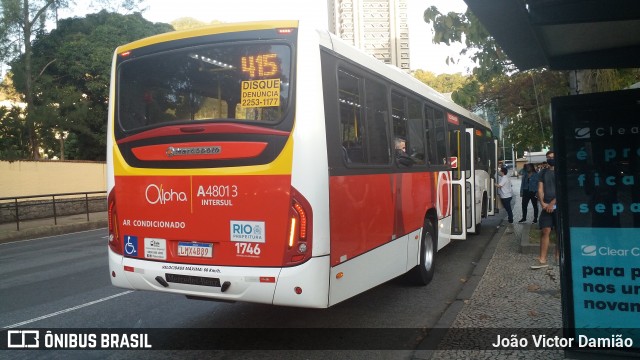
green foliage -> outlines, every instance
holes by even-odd
[[[443,43],[450,46],[452,42],[463,42],[463,35],[467,33],[469,25],[467,20],[464,14],[462,14],[451,12],[446,15],[439,12],[435,6],[431,6],[424,11],[424,18],[425,22],[432,23],[434,30],[433,43]]]
[[[220,24],[220,21],[214,21],[207,23],[201,21],[190,17],[185,17],[174,20],[170,24],[177,30],[183,30],[196,28],[205,26],[210,25]]]
[[[453,42],[464,43],[466,47],[461,51],[460,55],[469,57],[480,66],[474,69],[474,76],[481,82],[485,82],[489,81],[496,76],[514,71],[515,69],[511,63],[490,35],[475,16],[469,10],[465,14],[450,12],[446,15],[439,12],[436,7],[432,6],[425,10],[424,15],[425,22],[433,26],[433,43],[443,43],[450,46]],[[447,62],[456,61],[452,58],[448,58]]]
[[[476,108],[479,101],[479,96],[481,89],[481,85],[475,77],[471,76],[467,77],[466,81],[462,86],[452,93],[452,100],[458,104],[468,109],[472,109]]]
[[[613,91],[624,89],[640,81],[640,69],[592,69],[590,70],[580,70],[580,78],[582,82],[580,86],[580,93],[587,93]]]
[[[455,74],[440,74],[436,76],[434,73],[419,69],[411,74],[417,79],[441,93],[450,93],[461,88],[467,80],[467,77],[459,73]]]
[[[0,101],[7,100],[15,102],[21,102],[21,95],[15,90],[13,83],[13,74],[9,72],[0,84]]]
[[[0,107],[0,160],[7,160],[12,161],[27,158],[30,152],[28,141],[28,132],[24,119],[24,115],[19,107],[14,107],[10,108],[4,107]]]
[[[505,128],[505,136],[510,144],[515,144],[520,153],[525,150],[540,150],[551,145],[551,136],[550,103],[552,97],[567,95],[569,91],[566,73],[546,71],[531,71],[517,73],[510,76],[502,76],[497,78],[486,88],[480,99],[487,104],[492,104],[503,121]]]
[[[473,71],[473,76],[452,94],[452,99],[462,106],[471,110],[481,110],[492,117],[504,127],[505,142],[509,145],[514,144],[521,154],[523,150],[541,150],[542,147],[551,145],[551,122],[549,113],[551,97],[569,95],[568,73],[551,71],[545,69],[523,72],[518,71],[476,17],[468,10],[465,14],[455,13],[442,14],[433,6],[424,11],[424,21],[434,26],[433,42],[448,44],[455,42],[465,43],[466,47],[459,55],[468,56],[478,65]],[[640,72],[636,69],[632,70],[595,70],[582,73],[584,82],[581,86],[584,92],[620,90],[640,80]]]
[[[34,40],[32,48],[34,77],[33,88],[34,97],[30,113],[35,125],[35,130],[46,153],[56,153],[59,149],[59,140],[55,139],[55,133],[64,131],[69,132],[69,144],[65,143],[66,159],[105,160],[107,111],[111,64],[113,52],[117,46],[145,37],[174,30],[169,24],[154,24],[144,19],[141,14],[123,15],[103,11],[83,18],[73,18],[61,20],[58,24],[58,28],[49,34],[41,34]],[[10,64],[15,73],[14,80],[16,89],[21,92],[26,91],[25,54]]]

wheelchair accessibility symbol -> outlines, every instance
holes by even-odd
[[[126,256],[137,257],[138,255],[138,240],[137,236],[135,236],[125,235],[124,251]]]

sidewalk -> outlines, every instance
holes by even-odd
[[[57,235],[100,228],[107,227],[107,212],[89,213],[89,222],[87,219],[87,214],[82,214],[66,216],[60,216],[56,218],[57,226],[54,222],[53,218],[23,221],[19,223],[20,230],[17,230],[16,222],[0,224],[0,243]]]
[[[521,201],[519,195],[520,179],[511,178],[516,199],[514,210],[514,224],[508,224],[504,210],[499,213],[503,218],[497,233],[486,250],[474,274],[482,278],[476,283],[470,280],[435,327],[455,330],[437,339],[438,344],[426,344],[422,348],[455,349],[486,348],[491,345],[470,336],[476,332],[481,333],[491,329],[509,336],[514,333],[523,337],[527,335],[522,332],[535,333],[536,329],[549,329],[554,332],[562,328],[562,315],[559,267],[555,265],[545,269],[534,270],[530,269],[534,255],[531,250],[523,251],[520,242],[522,237],[528,237],[529,228],[533,219],[533,210],[529,204],[527,224],[518,224],[522,216]],[[563,350],[439,350],[437,351],[417,351],[413,359],[564,359]],[[553,264],[552,258],[553,252],[549,252],[549,265]]]

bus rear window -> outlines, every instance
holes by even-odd
[[[277,123],[282,119],[287,108],[289,100],[291,61],[291,50],[286,44],[259,44],[225,45],[185,48],[179,50],[164,52],[123,61],[118,68],[118,121],[123,131],[130,131],[169,124],[224,119]]]

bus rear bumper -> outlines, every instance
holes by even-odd
[[[128,289],[165,292],[203,298],[208,298],[226,301],[240,301],[290,306],[326,308],[328,303],[328,256],[311,259],[302,265],[289,268],[258,268],[196,265],[150,261],[125,257],[115,253],[109,249],[109,267],[112,285]],[[302,290],[299,295],[296,291],[296,287]],[[227,282],[229,286],[222,286]]]

